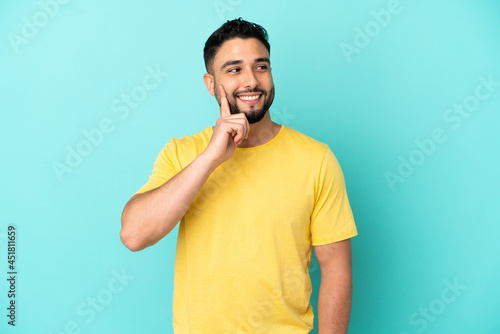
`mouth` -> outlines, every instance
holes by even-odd
[[[237,96],[238,99],[244,103],[249,105],[253,105],[259,103],[261,99],[262,95],[261,93],[255,93],[253,94],[241,94]]]

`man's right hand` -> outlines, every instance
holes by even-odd
[[[220,85],[221,99],[220,112],[221,116],[217,121],[210,142],[204,152],[161,186],[142,194],[134,195],[125,206],[122,215],[122,228],[120,232],[120,237],[125,246],[133,251],[139,251],[156,243],[170,232],[186,213],[198,193],[210,175],[218,165],[231,158],[235,151],[237,145],[241,144],[244,139],[248,138],[250,127],[245,114],[231,115],[229,106],[224,89]]]
[[[220,98],[220,117],[216,122],[211,139],[208,146],[204,151],[217,166],[231,158],[234,153],[237,146],[241,144],[243,140],[247,139],[250,130],[250,126],[245,114],[242,113],[231,115],[229,105],[224,88],[219,84]]]

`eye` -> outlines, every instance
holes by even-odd
[[[269,67],[266,65],[258,65],[257,68],[260,69],[265,70]]]
[[[228,73],[236,73],[240,71],[240,69],[238,68],[233,68],[231,69],[230,70],[229,68]]]

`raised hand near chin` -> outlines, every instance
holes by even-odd
[[[237,146],[241,144],[243,140],[247,139],[249,134],[250,126],[245,114],[243,113],[232,115],[230,109],[225,90],[222,85],[219,85],[220,97],[220,118],[217,119],[210,142],[205,151],[211,158],[218,165],[228,160],[234,153]]]

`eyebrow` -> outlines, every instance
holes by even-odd
[[[243,63],[243,60],[231,60],[229,61],[228,61],[222,65],[220,70],[222,70],[227,67],[230,66]],[[269,65],[270,63],[270,62],[269,58],[265,57],[261,57],[254,60],[254,63],[263,62],[267,62]]]

